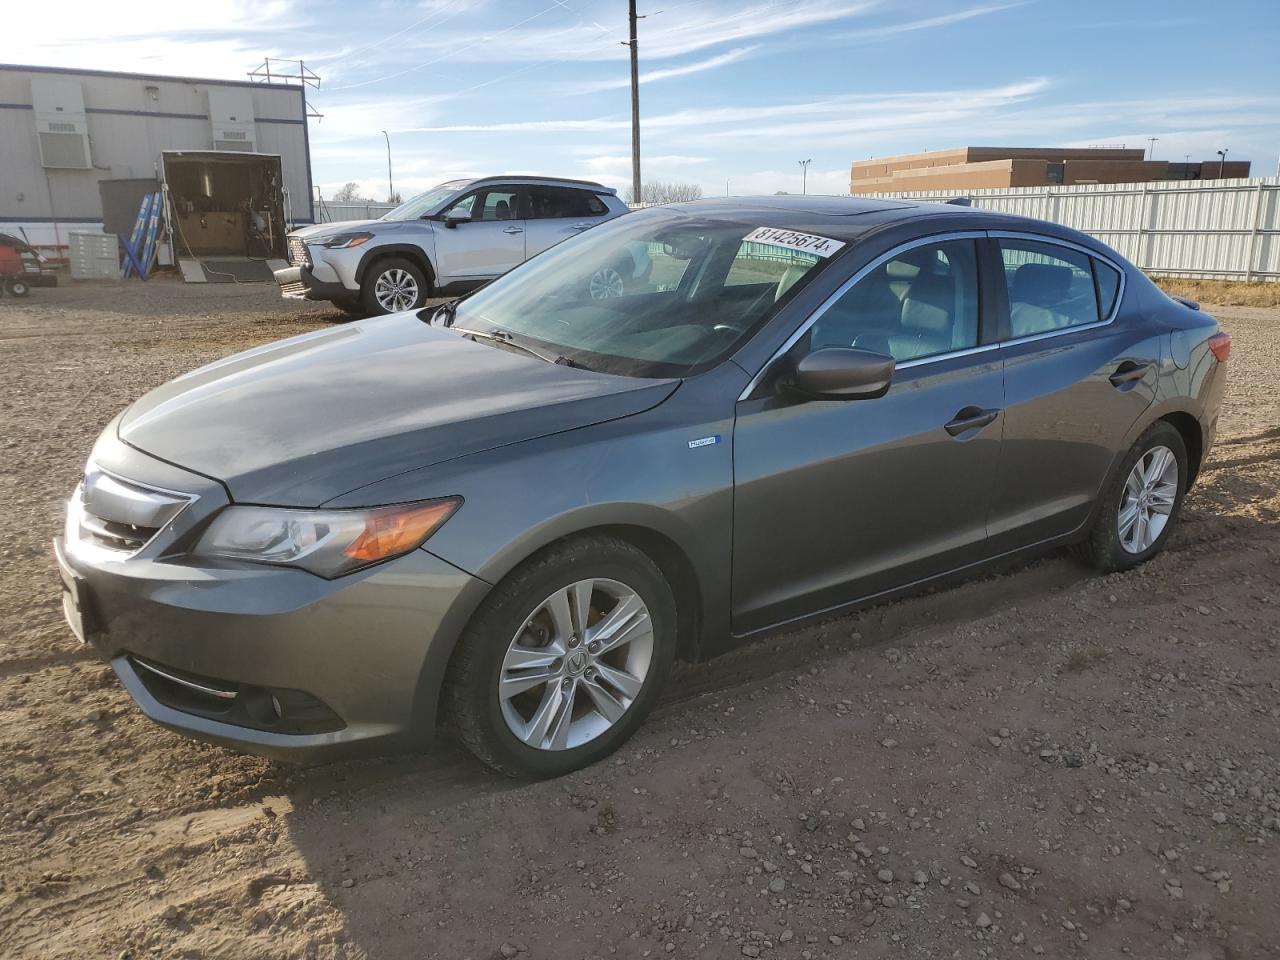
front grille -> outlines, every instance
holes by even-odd
[[[312,264],[307,247],[302,238],[295,236],[290,236],[288,239],[288,245],[289,261],[291,265],[296,266],[310,267]]]
[[[152,488],[108,474],[91,465],[69,504],[68,534],[83,543],[114,552],[132,554],[143,548],[160,530],[180,513],[194,498],[186,495]]]

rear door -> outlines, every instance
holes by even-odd
[[[603,221],[608,213],[608,208],[598,196],[588,190],[558,186],[530,185],[526,187],[527,205],[525,214],[527,223],[526,257],[531,257],[542,251]]]
[[[871,263],[811,317],[786,355],[789,361],[826,346],[855,347],[893,355],[898,362],[888,394],[874,400],[801,400],[763,383],[738,402],[734,439],[735,484],[732,625],[741,634],[868,597],[976,561],[985,553],[987,513],[1001,445],[1003,384],[999,352],[979,292],[978,248],[985,235],[967,232],[912,241]]]
[[[485,186],[461,198],[451,209],[465,209],[471,214],[471,221],[459,223],[452,227],[442,224],[437,234],[437,271],[442,282],[460,279],[487,279],[499,276],[522,262],[526,255],[526,224],[520,212],[522,203],[521,186],[507,184]]]
[[[1004,281],[1000,291],[1005,301],[1001,350],[1005,369],[1005,427],[1000,469],[990,520],[991,549],[998,553],[1069,533],[1085,522],[1127,431],[1154,400],[1163,344],[1162,332],[1122,313],[1123,272],[1084,248],[1038,235],[992,233],[989,250]]]

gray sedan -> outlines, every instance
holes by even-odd
[[[1166,542],[1215,435],[1231,340],[1194,304],[1172,300],[1105,245],[1057,225],[952,206],[840,197],[705,201],[636,212],[562,243],[456,304],[321,330],[212,363],[144,396],[109,424],[94,447],[56,546],[70,626],[102,654],[149,717],[189,735],[276,757],[305,758],[418,745],[444,726],[494,768],[529,777],[561,774],[607,756],[638,727],[675,659],[705,659],[761,634],[971,574],[988,564],[1070,543],[1101,570],[1122,570],[1151,558]],[[587,280],[605,264],[644,263],[642,278],[598,299]]]

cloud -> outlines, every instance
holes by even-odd
[[[759,44],[733,49],[725,53],[688,64],[644,72],[639,75],[638,80],[642,84],[698,73],[714,69],[739,61],[760,48]],[[628,88],[630,84],[630,76],[621,76],[612,79],[582,83],[572,86],[571,93],[587,93]]]
[[[306,9],[294,0],[208,0],[199,4],[162,2],[158,0],[133,0],[125,7],[71,0],[52,13],[48,4],[18,2],[5,4],[3,29],[0,33],[0,62],[29,63],[87,69],[100,69],[225,78],[244,78],[248,69],[269,56],[279,56],[280,23],[288,23],[296,29],[307,24]]]
[[[976,7],[930,17],[835,33],[826,39],[838,41],[861,40],[875,40],[910,32],[946,26],[959,22],[1026,5],[1033,0],[1015,0],[1012,2]]]
[[[697,108],[642,118],[642,131],[695,130],[694,137],[705,138],[749,139],[763,133],[829,134],[842,132],[861,125],[906,125],[943,116],[968,115],[1016,103],[1042,93],[1049,85],[1048,79],[1038,78],[991,88],[843,95],[805,101],[722,108]],[[630,119],[619,117],[547,119],[486,123],[451,124],[421,128],[419,132],[448,133],[516,133],[608,132],[630,129]],[[762,125],[762,121],[782,120],[786,122]]]

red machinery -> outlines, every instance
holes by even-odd
[[[0,289],[16,297],[24,297],[28,295],[32,286],[56,286],[57,281],[56,274],[45,269],[46,260],[25,241],[11,235],[0,233]]]

